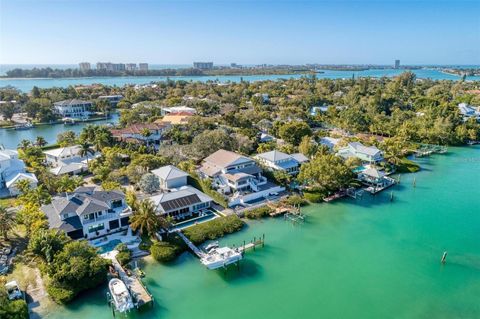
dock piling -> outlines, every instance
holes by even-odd
[[[444,264],[446,263],[447,251],[444,251],[444,252],[441,259],[441,263]]]

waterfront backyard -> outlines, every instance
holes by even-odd
[[[480,204],[480,147],[470,148],[452,148],[448,154],[419,159],[422,169],[419,173],[402,176],[400,184],[393,187],[394,201],[390,202],[390,190],[375,196],[366,195],[360,200],[346,199],[329,204],[312,205],[302,210],[307,216],[305,224],[295,225],[280,218],[250,222],[245,230],[221,239],[221,245],[236,245],[264,233],[266,237],[266,247],[246,254],[239,271],[234,267],[226,271],[208,271],[191,253],[185,253],[172,264],[162,266],[148,257],[144,263],[145,282],[155,298],[155,307],[128,314],[132,318],[328,318],[480,318],[480,305],[477,298],[480,293],[480,252],[478,227],[480,223],[478,208]],[[106,286],[87,293],[66,307],[55,306],[45,318],[113,318],[106,301]],[[440,261],[444,251],[448,251],[447,262],[443,266]]]

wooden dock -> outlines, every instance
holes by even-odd
[[[124,282],[130,293],[132,297],[137,309],[144,305],[152,302],[153,298],[152,296],[142,282],[137,276],[133,275],[128,275],[120,264],[116,258],[118,251],[115,250],[108,253],[101,255],[105,258],[112,260],[113,266],[118,273],[120,279]]]
[[[262,237],[258,237],[258,240],[255,236],[253,240],[248,243],[247,244],[244,240],[243,245],[236,247],[235,246],[232,248],[239,252],[244,253],[247,251],[252,249],[255,250],[257,246],[261,246],[264,247],[265,241],[265,236],[263,233]]]
[[[329,196],[324,198],[323,200],[326,202],[331,202],[331,201],[345,197],[347,194],[348,193],[344,190],[339,191]]]
[[[182,238],[182,239],[187,245],[194,254],[200,259],[206,256],[206,253],[201,250],[195,245],[179,230],[175,232]]]

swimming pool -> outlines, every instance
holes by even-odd
[[[354,173],[358,173],[363,171],[367,169],[365,166],[359,166],[354,169],[353,170]]]
[[[102,254],[114,250],[117,245],[121,243],[122,243],[122,241],[118,239],[113,239],[115,240],[112,240],[103,245],[98,246],[99,253]]]
[[[189,220],[182,222],[176,223],[173,228],[172,230],[183,229],[202,222],[208,221],[217,217],[218,217],[214,212],[210,211],[209,210],[206,214],[206,215]]]

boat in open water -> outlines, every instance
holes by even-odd
[[[116,278],[112,278],[109,283],[109,288],[111,297],[111,301],[114,306],[118,312],[123,313],[128,311],[134,307],[134,304],[131,296],[124,282]]]

